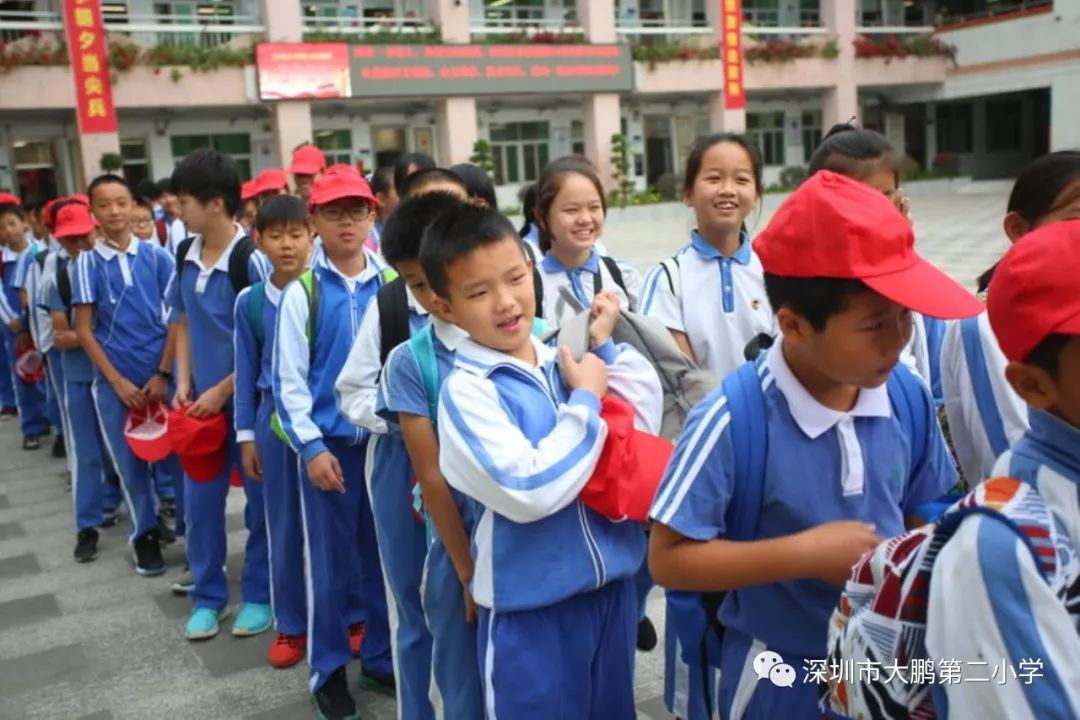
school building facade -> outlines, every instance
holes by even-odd
[[[100,2],[116,119],[115,132],[79,133],[76,78],[60,43],[81,0],[4,1],[0,7],[0,184],[28,196],[74,192],[116,152],[129,180],[164,177],[193,148],[210,145],[236,157],[246,175],[286,164],[295,145],[313,139],[331,159],[373,169],[408,151],[426,152],[446,164],[481,156],[490,165],[507,205],[550,159],[575,151],[589,156],[612,183],[621,151],[611,140],[618,134],[636,187],[674,188],[692,138],[711,130],[746,130],[763,150],[767,184],[785,181],[785,169],[803,167],[828,126],[852,118],[884,133],[919,166],[982,177],[1009,177],[1030,158],[1049,150],[1080,147],[1080,2],[1065,0],[931,0],[325,0],[136,0]]]

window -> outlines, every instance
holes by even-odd
[[[747,135],[756,144],[760,151],[765,165],[784,165],[786,160],[785,149],[784,124],[785,115],[783,111],[760,113],[747,113]]]
[[[352,164],[352,151],[351,130],[323,130],[315,132],[315,145],[323,151],[328,165],[337,163]]]
[[[937,105],[936,112],[937,146],[938,152],[969,153],[973,151],[973,105],[969,103]]]
[[[1020,149],[1022,144],[1021,133],[1024,105],[1021,99],[1007,99],[1005,100],[991,100],[986,102],[986,136],[987,150],[992,152],[1015,151]]]
[[[120,144],[121,155],[123,159],[123,175],[128,184],[133,187],[143,180],[150,178],[150,171],[145,141],[141,139],[121,139]]]
[[[526,122],[524,123],[496,123],[491,125],[490,134],[495,166],[495,184],[529,182],[536,180],[549,160],[549,144],[550,130],[547,122]]]
[[[231,156],[238,164],[242,181],[251,179],[251,158],[250,135],[243,133],[231,133],[211,135],[184,135],[172,136],[170,140],[174,162],[178,163],[185,157],[193,151],[200,148],[208,147]]]
[[[822,126],[823,122],[822,117],[822,111],[818,110],[811,110],[802,112],[802,139],[804,162],[809,163],[814,152],[821,143],[823,134]]]
[[[585,156],[585,149],[583,123],[582,121],[575,120],[571,122],[571,154]]]

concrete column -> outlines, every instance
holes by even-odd
[[[824,25],[837,42],[839,54],[834,61],[837,69],[837,86],[825,88],[823,94],[823,124],[826,132],[834,124],[859,118],[858,91],[855,76],[855,62],[854,45],[856,21],[856,7],[855,0],[821,0],[821,17]]]
[[[1050,108],[1050,151],[1080,148],[1080,126],[1077,122],[1077,114],[1080,110],[1080,88],[1073,77],[1067,78],[1063,77],[1054,81],[1051,87]]]
[[[86,187],[92,179],[103,173],[100,163],[101,156],[106,153],[120,153],[119,137],[117,133],[79,134],[79,152],[80,166],[82,171],[81,182],[76,184],[80,187]]]
[[[614,169],[611,160],[611,144],[612,136],[621,133],[620,99],[618,95],[613,93],[586,95],[584,99],[584,120],[583,124],[585,156],[596,165],[599,176],[606,188],[613,188],[615,184],[612,175]]]
[[[922,159],[924,168],[927,169],[931,168],[938,151],[937,146],[936,129],[937,125],[936,120],[936,103],[927,103],[926,108],[926,124],[925,133],[926,157]]]
[[[906,153],[906,138],[905,115],[901,112],[895,111],[885,112],[884,123],[885,121],[885,136],[893,147],[902,158]]]
[[[577,0],[577,11],[579,22],[585,33],[586,37],[590,43],[612,43],[616,41],[614,2],[599,0]]]
[[[451,0],[428,0],[428,11],[435,26],[440,29],[443,42],[448,43],[466,44],[470,42],[470,10],[468,2]]]
[[[452,97],[436,100],[436,142],[440,165],[447,167],[454,164],[468,162],[473,153],[478,136],[477,115],[475,97]]]
[[[310,103],[305,101],[282,101],[269,104],[271,118],[273,154],[277,157],[271,162],[280,167],[288,167],[293,149],[299,144],[313,141]],[[301,6],[299,2],[283,2],[279,0],[260,0],[263,20],[266,30],[267,39],[272,42],[301,42],[303,35]]]
[[[710,129],[713,132],[728,132],[743,133],[746,129],[746,109],[727,109],[724,104],[724,95],[720,91],[708,94],[708,109]]]
[[[283,2],[279,0],[260,0],[263,23],[265,27],[266,37],[269,42],[301,42],[303,36],[301,2]]]

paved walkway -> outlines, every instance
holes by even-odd
[[[287,720],[310,718],[304,667],[278,672],[264,662],[270,635],[240,640],[225,633],[208,643],[189,644],[180,635],[189,603],[170,594],[169,583],[178,575],[183,559],[179,546],[167,548],[168,574],[154,579],[134,575],[125,542],[126,524],[102,532],[98,561],[80,566],[71,559],[74,540],[71,505],[63,462],[49,459],[47,449],[27,453],[20,449],[17,422],[0,422],[0,618],[0,719],[142,720],[163,717],[204,720],[234,718]],[[1000,225],[1008,186],[985,183],[961,193],[915,197],[913,201],[920,250],[968,284],[1006,248]],[[614,253],[646,268],[684,243],[691,216],[687,211],[656,222],[626,224],[613,217],[605,237]],[[662,691],[662,651],[639,655],[636,692],[641,718],[667,718],[659,698]],[[234,490],[229,499],[229,576],[238,579],[243,545],[242,494]],[[357,694],[366,718],[394,718],[393,703],[385,698]],[[662,630],[662,599],[654,590],[649,614]],[[758,228],[763,226],[780,198],[767,197]]]

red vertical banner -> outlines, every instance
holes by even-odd
[[[724,105],[726,109],[744,109],[746,104],[742,42],[742,0],[719,0],[722,9],[721,16],[722,29],[721,44],[722,65],[724,74]]]
[[[80,132],[85,134],[96,133],[112,133],[117,131],[117,120],[112,94],[105,33],[99,0],[64,0],[65,30],[76,93],[77,117]]]

